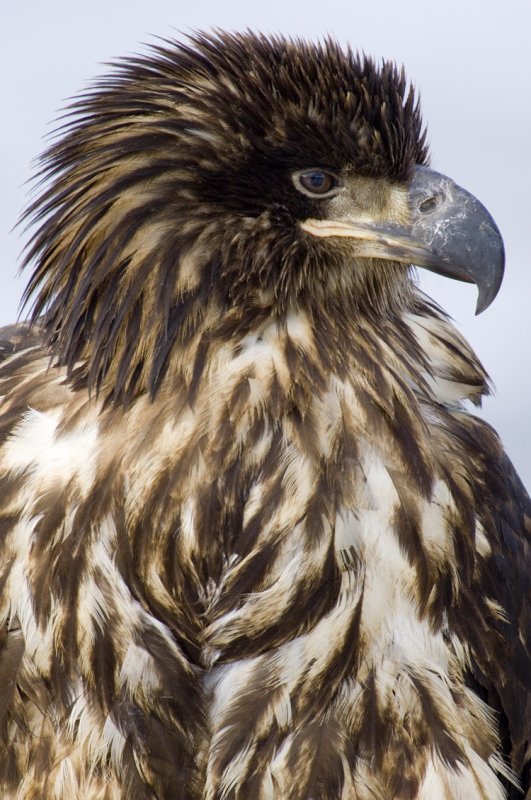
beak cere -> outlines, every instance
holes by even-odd
[[[357,254],[364,257],[389,259],[415,265],[458,280],[475,283],[478,288],[477,315],[486,309],[497,295],[503,278],[505,257],[502,237],[491,215],[476,198],[447,177],[424,167],[416,167],[408,192],[410,219],[408,225],[345,218],[339,219],[309,219],[301,222],[301,228],[312,235],[320,237],[347,237],[357,240]]]

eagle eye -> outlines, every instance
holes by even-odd
[[[295,187],[305,195],[315,197],[327,197],[333,195],[339,186],[339,182],[336,176],[327,171],[319,169],[313,169],[309,170],[302,170],[295,172],[292,176]]]

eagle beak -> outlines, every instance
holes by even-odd
[[[497,295],[503,278],[505,257],[502,237],[491,215],[476,198],[447,177],[424,167],[416,167],[408,192],[410,220],[407,226],[391,222],[343,219],[326,220],[310,219],[301,222],[302,229],[317,237],[345,237],[357,239],[359,256],[389,259],[420,266],[432,271],[458,280],[475,283],[478,288],[477,315],[486,309]]]

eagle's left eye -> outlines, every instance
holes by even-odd
[[[318,169],[299,171],[295,172],[292,176],[295,187],[305,195],[323,197],[329,196],[333,195],[340,184],[336,176],[327,171]]]

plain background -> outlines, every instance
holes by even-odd
[[[92,0],[88,3],[71,0],[24,0],[2,6],[0,154],[0,326],[15,320],[26,276],[16,276],[20,252],[27,235],[11,230],[28,198],[28,184],[33,160],[44,147],[44,138],[67,99],[87,86],[89,80],[105,72],[104,61],[144,50],[155,36],[181,38],[188,30],[218,27],[231,30],[250,29],[316,38],[329,34],[373,56],[391,58],[405,65],[407,74],[419,90],[430,142],[433,168],[447,174],[478,197],[492,213],[504,236],[507,256],[506,276],[498,298],[484,314],[475,318],[476,288],[424,273],[420,275],[421,284],[457,321],[461,330],[475,348],[496,385],[496,396],[485,401],[483,415],[497,428],[526,485],[531,487],[531,426],[527,423],[531,388],[528,368],[531,324],[529,305],[531,278],[529,249],[531,176],[531,3],[527,0],[447,0],[431,3],[419,0],[324,2],[265,0],[259,3],[204,0],[186,4],[164,0]]]

